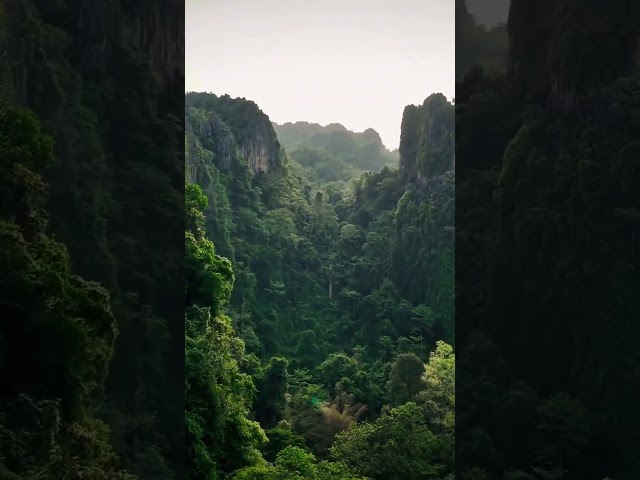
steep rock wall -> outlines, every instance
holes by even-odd
[[[171,88],[176,82],[181,83],[184,75],[184,4],[175,0],[128,2],[117,0],[89,0],[77,3],[70,0],[55,2],[44,0],[5,0],[5,14],[14,30],[6,42],[5,61],[11,64],[14,79],[16,100],[25,104],[32,100],[25,86],[33,72],[35,60],[55,61],[64,56],[70,67],[82,74],[113,74],[113,55],[119,55],[119,48],[133,49],[145,53],[163,88]]]
[[[265,173],[281,164],[281,147],[269,117],[261,111],[255,103],[244,99],[233,99],[227,95],[221,96],[205,93],[187,93],[187,100],[188,106],[203,111],[204,117],[200,117],[192,128],[196,128],[202,138],[211,138],[211,143],[203,146],[216,154],[215,162],[217,167],[224,169],[229,169],[232,156],[237,155],[246,161],[253,174]]]
[[[400,169],[407,180],[414,180],[420,178],[429,178],[440,175],[453,169],[454,159],[454,109],[452,104],[448,102],[445,96],[441,94],[433,94],[426,99],[421,106],[410,105],[405,108],[401,125],[400,156]]]
[[[509,69],[514,78],[520,94],[533,101],[551,97],[570,109],[575,96],[606,84],[619,77],[628,74],[639,66],[638,57],[640,14],[640,6],[635,2],[616,0],[605,2],[570,0],[511,0],[508,28],[510,45],[509,58]]]

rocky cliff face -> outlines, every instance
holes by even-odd
[[[454,106],[441,94],[433,94],[427,98],[421,106],[409,105],[404,110],[401,128],[401,136],[399,152],[400,156],[400,168],[407,179],[430,178],[444,173],[453,169],[454,163]]]
[[[226,170],[230,169],[233,156],[237,154],[238,147],[232,134],[227,126],[215,112],[211,112],[208,116],[199,121],[194,118],[187,120],[188,135],[192,132],[200,138],[210,139],[210,143],[208,147],[213,152],[216,159],[216,163],[218,167]]]
[[[123,35],[139,48],[149,52],[153,69],[159,73],[162,82],[167,85],[182,83],[184,76],[184,65],[185,51],[184,36],[185,32],[184,11],[184,1],[170,0],[148,0],[135,2],[123,2],[122,7],[125,11],[127,20],[123,27]]]
[[[15,100],[25,104],[32,100],[27,85],[34,74],[41,80],[39,73],[32,71],[38,63],[56,62],[64,57],[69,66],[81,74],[113,74],[113,57],[120,55],[120,49],[138,50],[148,56],[151,66],[163,88],[170,88],[177,83],[182,83],[184,75],[184,3],[173,0],[126,2],[118,0],[89,0],[79,3],[66,0],[55,2],[44,0],[4,0],[4,9],[11,32],[6,41],[5,61],[10,64],[14,79]]]
[[[510,47],[509,58],[509,68],[522,94],[533,100],[552,97],[569,107],[574,96],[606,84],[638,67],[638,51],[640,7],[637,3],[621,0],[605,2],[570,0],[511,0],[508,26]]]
[[[66,225],[65,217],[81,216],[88,197],[97,206],[113,193],[115,177],[105,172],[121,168],[122,162],[140,161],[151,150],[169,142],[179,145],[179,120],[171,128],[164,115],[174,115],[179,107],[175,99],[180,99],[184,81],[184,38],[183,3],[176,0],[144,1],[136,4],[119,0],[88,0],[81,2],[70,0],[4,0],[2,6],[4,25],[2,58],[4,70],[9,76],[4,95],[5,99],[30,108],[39,118],[46,131],[54,137],[58,167],[44,173],[51,186],[51,207],[53,220],[52,227],[73,252],[78,223]],[[88,218],[86,224],[90,238],[105,238],[104,227]],[[147,150],[134,147],[135,136],[150,137]],[[97,253],[76,252],[75,259],[97,259]],[[107,284],[113,283],[110,274],[99,279]],[[109,254],[105,253],[104,264],[110,264]]]
[[[215,162],[217,167],[223,169],[230,169],[232,157],[236,156],[246,161],[253,174],[264,173],[281,164],[281,147],[269,117],[261,111],[255,103],[244,99],[233,99],[227,95],[219,97],[213,94],[199,93],[189,93],[186,97],[187,107],[196,109],[201,114],[190,116],[191,127],[204,142],[203,146],[215,154]]]
[[[240,131],[238,147],[240,155],[245,158],[254,174],[267,172],[270,168],[280,165],[280,146],[272,126],[267,116],[263,115]]]

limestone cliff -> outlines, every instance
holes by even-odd
[[[510,47],[509,58],[509,69],[521,94],[531,100],[551,99],[560,102],[566,107],[570,107],[575,96],[608,83],[614,79],[628,74],[638,66],[638,53],[640,6],[635,2],[620,0],[605,2],[570,0],[511,0],[508,26]]]
[[[250,122],[245,128],[241,129],[238,136],[239,140],[238,148],[242,157],[246,159],[254,173],[263,173],[268,171],[272,167],[280,164],[280,145],[274,131],[268,118],[263,113],[264,117],[258,118],[253,122]]]
[[[149,53],[153,69],[159,73],[162,82],[168,85],[183,82],[184,75],[185,43],[184,1],[170,0],[147,0],[134,2],[121,2],[122,8],[125,13],[126,22],[123,27],[123,36],[137,47]]]
[[[441,94],[433,94],[427,98],[421,106],[410,105],[405,108],[401,126],[401,136],[399,152],[400,156],[400,168],[406,179],[413,180],[420,178],[430,178],[444,173],[453,169],[454,161],[454,106]]]
[[[216,166],[222,169],[230,169],[232,157],[236,156],[246,162],[253,174],[264,173],[281,164],[281,147],[273,127],[267,115],[263,113],[255,103],[244,99],[233,99],[227,95],[221,96],[204,93],[188,93],[186,97],[186,103],[188,107],[199,111],[200,115],[192,115],[189,120],[191,127],[200,139],[209,139],[203,147],[214,153]]]
[[[28,89],[29,83],[42,81],[41,72],[36,69],[61,61],[81,75],[114,74],[113,59],[121,54],[122,48],[144,53],[163,88],[170,88],[183,81],[184,73],[184,4],[175,0],[128,2],[117,0],[89,0],[79,3],[68,1],[51,2],[44,0],[4,0],[4,9],[10,33],[6,39],[5,63],[9,64],[13,75],[15,99],[21,103],[31,103],[33,92]],[[50,87],[62,87],[60,79],[52,78]]]

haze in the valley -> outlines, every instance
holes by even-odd
[[[403,108],[409,104],[420,104],[429,94],[439,92],[452,99],[455,86],[454,2],[450,0],[338,0],[312,1],[284,0],[186,0],[186,91],[205,91],[253,100],[276,123],[303,121],[325,124],[340,123],[354,132],[372,128],[378,132],[388,149],[398,148]]]

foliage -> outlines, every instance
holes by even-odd
[[[223,465],[217,452],[230,440],[211,423],[194,442],[202,445],[220,472],[234,472],[235,478],[323,478],[335,469],[332,479],[364,475],[373,478],[440,478],[452,473],[453,448],[452,350],[439,340],[453,341],[453,106],[441,95],[430,96],[417,111],[418,123],[413,127],[415,148],[401,151],[400,169],[368,173],[341,185],[310,173],[308,168],[341,155],[352,155],[351,160],[337,163],[364,166],[356,158],[361,154],[374,163],[376,152],[363,153],[360,137],[334,125],[305,136],[303,125],[288,125],[279,133],[299,145],[290,158],[275,139],[267,116],[251,101],[192,92],[186,95],[186,167],[190,181],[200,186],[209,206],[188,216],[189,224],[199,223],[187,233],[187,252],[198,251],[193,262],[187,258],[188,300],[194,294],[219,310],[218,318],[229,318],[232,328],[222,338],[241,337],[248,349],[238,348],[234,364],[209,361],[221,371],[250,374],[256,389],[252,404],[227,392],[230,384],[211,378],[202,383],[219,387],[218,399],[194,393],[210,411],[221,412],[220,422],[230,422],[236,443],[235,464]],[[233,397],[239,409],[265,429],[269,443],[261,446],[237,426],[237,416],[219,403]],[[222,246],[231,264],[201,271],[200,264],[223,265],[203,233]],[[186,198],[203,208],[205,200],[189,185]],[[237,378],[238,391],[248,393],[252,387]],[[268,462],[246,454],[258,447]],[[374,131],[362,133],[367,142],[380,140]],[[435,347],[428,373],[423,362]],[[434,392],[426,393],[425,384],[434,381]],[[236,282],[230,294],[230,266]],[[408,120],[404,121],[403,138],[408,136]],[[343,469],[342,462],[348,462],[354,473]],[[191,285],[208,285],[196,292]],[[355,451],[363,451],[359,462]],[[393,429],[392,439],[384,434]]]
[[[389,388],[389,397],[392,405],[401,405],[413,399],[418,392],[422,390],[422,376],[424,372],[424,364],[414,353],[408,354],[401,354],[395,359],[389,375],[388,390]]]
[[[415,403],[407,403],[384,414],[374,422],[360,425],[345,433],[338,436],[332,450],[334,456],[343,460],[356,470],[373,479],[409,480],[420,479],[440,479],[442,467],[436,463],[439,446],[438,438],[429,430],[424,415]]]
[[[477,68],[463,78],[456,88],[457,204],[457,253],[456,286],[459,293],[456,309],[460,331],[470,333],[457,341],[459,391],[456,441],[463,475],[484,472],[485,478],[635,478],[640,471],[629,440],[638,426],[632,387],[640,372],[632,338],[637,338],[638,296],[631,293],[638,267],[636,206],[638,202],[637,131],[640,113],[636,50],[628,30],[637,19],[637,12],[624,2],[608,5],[560,1],[551,9],[539,2],[511,2],[508,74],[494,75]]]
[[[30,111],[0,103],[0,173],[6,182],[0,203],[0,303],[3,312],[0,333],[0,382],[3,386],[0,401],[0,471],[2,478],[80,479],[85,478],[131,480],[135,478],[121,470],[109,440],[109,428],[96,415],[92,399],[102,394],[118,331],[107,291],[95,282],[88,282],[73,273],[65,246],[51,237],[47,229],[47,186],[38,173],[54,159],[52,139],[42,133],[36,117]]]
[[[3,4],[1,36],[4,48],[0,64],[2,99],[29,108],[40,121],[43,131],[53,139],[55,162],[36,170],[48,185],[49,234],[67,247],[70,270],[88,281],[99,282],[109,294],[112,314],[119,328],[104,387],[93,399],[99,417],[110,425],[110,439],[122,467],[144,479],[169,480],[180,474],[184,462],[181,449],[184,441],[183,391],[174,387],[183,380],[184,329],[183,276],[184,175],[181,150],[183,138],[181,73],[167,63],[171,32],[178,32],[182,9],[173,2],[132,4],[121,0],[80,3],[73,1],[20,0]],[[98,330],[89,334],[89,342],[99,342],[103,335]],[[72,367],[75,373],[94,367],[85,366]],[[53,381],[58,375],[48,375],[43,369],[43,378]],[[99,304],[98,293],[86,296]],[[11,136],[20,135],[17,127],[12,127]],[[52,257],[57,247],[49,246]],[[106,355],[97,348],[94,355]],[[12,175],[8,171],[3,183]],[[53,273],[60,267],[51,265]]]
[[[274,464],[269,464],[265,466],[252,467],[241,470],[232,477],[233,480],[367,480],[352,473],[344,464],[324,461],[316,462],[314,456],[298,447],[287,447],[279,453]]]
[[[367,171],[378,171],[387,166],[392,167],[397,166],[397,152],[391,152],[385,148],[378,133],[372,129],[368,129],[361,133],[350,132],[340,124],[331,124],[324,127],[306,122],[297,122],[280,125],[274,124],[275,131],[286,150],[290,152],[291,158],[305,168],[305,173],[309,178],[326,182],[346,182],[358,176]]]
[[[244,345],[235,335],[229,320],[222,311],[229,297],[234,279],[230,261],[215,254],[213,243],[204,236],[204,217],[199,209],[206,206],[206,199],[196,185],[187,185],[186,206],[187,216],[193,220],[190,231],[185,233],[186,292],[185,301],[185,410],[187,457],[187,478],[198,479],[216,479],[245,465],[256,463],[261,457],[257,448],[267,440],[260,426],[247,418],[255,390],[250,377],[240,371],[239,363],[243,361]]]

